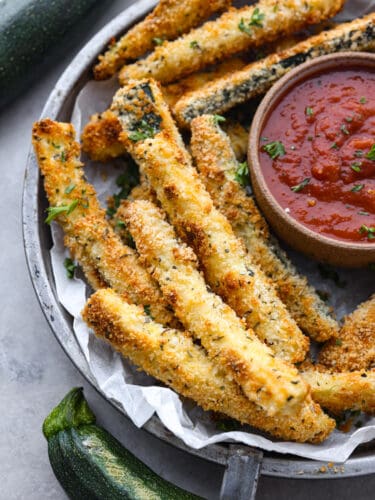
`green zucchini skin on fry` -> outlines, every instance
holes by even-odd
[[[200,498],[177,487],[160,477],[121,445],[113,436],[103,429],[95,425],[95,417],[84,398],[82,388],[75,388],[70,392],[45,420],[43,427],[43,431],[48,441],[48,451],[50,462],[56,477],[68,495],[73,500],[192,500]]]
[[[265,92],[279,79],[290,70],[307,61],[328,54],[345,51],[370,51],[375,49],[375,14],[373,13],[364,18],[340,25],[333,29],[310,38],[278,54],[273,54],[258,62],[249,65],[243,69],[228,76],[216,80],[208,84],[198,91],[192,92],[183,97],[176,103],[174,112],[178,121],[181,126],[187,127],[192,119],[203,114],[220,114],[249,99]]]

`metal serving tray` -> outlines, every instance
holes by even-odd
[[[222,485],[221,498],[242,500],[254,498],[259,474],[289,478],[313,478],[325,479],[365,475],[375,472],[375,448],[372,442],[357,449],[343,467],[334,468],[328,467],[326,463],[260,451],[247,446],[222,444],[211,445],[200,450],[191,449],[167,430],[161,423],[157,416],[153,416],[144,426],[147,431],[166,442],[189,453],[226,467]],[[72,319],[58,301],[52,273],[49,249],[52,243],[49,226],[43,223],[47,204],[34,153],[30,150],[25,175],[23,198],[23,230],[25,250],[29,270],[34,288],[45,316],[55,336],[70,359],[85,378],[105,397],[97,386],[88,369],[85,359],[72,331]],[[109,23],[86,44],[63,73],[49,97],[41,116],[62,121],[69,121],[76,96],[82,88],[91,78],[90,71],[97,56],[113,36],[118,37],[148,13],[155,4],[155,0],[140,0],[124,11]],[[126,416],[124,410],[109,400],[111,404],[115,406]],[[321,467],[326,467],[326,473],[321,473]]]

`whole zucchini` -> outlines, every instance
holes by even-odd
[[[185,491],[162,479],[121,445],[113,436],[103,429],[95,425],[95,417],[84,398],[82,388],[73,388],[44,421],[43,432],[48,441],[48,450],[50,462],[57,478],[70,498],[80,500],[116,500],[120,499],[139,500],[190,500],[200,498]]]
[[[80,20],[98,0],[6,0],[0,2],[0,107],[16,95],[26,84],[30,79],[31,73],[35,73],[34,67],[37,62],[41,61],[49,48],[59,40],[73,24]]]

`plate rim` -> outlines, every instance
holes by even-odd
[[[28,268],[33,287],[44,315],[55,337],[70,360],[86,380],[114,407],[130,420],[127,414],[118,404],[106,397],[97,385],[90,373],[84,356],[72,332],[68,319],[69,315],[58,302],[45,259],[50,260],[49,250],[42,246],[41,238],[47,236],[41,232],[41,223],[44,218],[39,195],[41,184],[41,179],[33,150],[31,145],[27,160],[24,179],[22,201],[22,223],[25,254]],[[118,36],[150,11],[157,2],[153,0],[138,0],[114,18],[86,43],[63,72],[49,96],[39,119],[47,117],[57,119],[63,107],[75,91],[75,96],[89,78],[90,70],[95,59],[113,36]],[[300,457],[264,452],[261,470],[262,475],[298,479],[322,479],[351,477],[375,473],[375,454],[356,450],[341,468],[327,467],[327,462],[304,459]],[[230,452],[228,443],[210,445],[201,449],[191,448],[165,428],[155,413],[141,428],[165,442],[198,457],[226,466]],[[245,445],[238,445],[242,448],[249,448]],[[322,467],[327,469],[322,475]],[[46,227],[44,233],[50,230]]]

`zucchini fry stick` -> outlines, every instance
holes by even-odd
[[[333,29],[321,33],[297,44],[293,47],[279,53],[275,53],[258,62],[252,63],[241,70],[229,74],[205,85],[196,91],[192,91],[181,98],[174,107],[174,113],[179,124],[184,127],[188,127],[190,122],[194,117],[204,114],[221,114],[235,106],[253,97],[266,92],[272,85],[276,81],[293,68],[304,62],[326,54],[343,51],[369,51],[375,49],[375,12],[357,20],[340,25]]]
[[[87,324],[94,330],[95,334],[108,342],[125,357],[150,375],[161,381],[183,396],[193,399],[204,409],[222,413],[241,422],[265,431],[278,438],[300,442],[322,442],[334,428],[334,423],[309,396],[298,415],[285,415],[280,418],[276,416],[270,417],[257,405],[249,401],[243,394],[239,386],[209,359],[201,347],[193,343],[191,337],[183,332],[165,328],[152,320],[137,306],[128,304],[111,289],[102,289],[91,296],[83,312],[83,317]]]
[[[90,117],[90,121],[86,124],[81,137],[83,151],[88,154],[93,161],[106,162],[112,159],[126,154],[126,151],[119,139],[119,135],[121,128],[116,118],[109,109],[99,114],[95,114]],[[198,89],[208,82],[216,79],[229,72],[235,71],[246,65],[240,57],[236,57],[219,64],[214,68],[190,75],[186,78],[166,86],[162,88],[164,98],[169,106],[173,107],[183,94]],[[237,147],[239,151],[246,151],[247,143],[247,132],[240,128],[240,124],[232,124],[228,123],[229,133],[233,130],[233,134],[239,135],[242,140],[236,139]]]
[[[322,349],[319,355],[319,362],[339,372],[344,371],[373,369],[375,366],[375,294],[369,300],[363,303],[351,314],[346,317],[338,338],[327,343]]]
[[[246,6],[240,9],[231,9],[223,14],[217,19],[207,23],[172,42],[167,42],[157,48],[147,57],[131,65],[124,66],[119,74],[120,84],[124,86],[129,79],[153,78],[162,83],[166,83],[177,80],[187,75],[225,58],[250,48],[259,46],[294,33],[310,24],[316,23],[333,16],[340,10],[343,4],[343,0],[264,0],[252,6]]]
[[[197,26],[216,12],[224,10],[231,5],[231,0],[191,0],[160,0],[154,10],[142,21],[137,24],[116,42],[111,44],[104,54],[99,56],[99,61],[94,68],[94,76],[97,81],[112,77],[128,60],[133,60],[143,55],[148,51],[153,49],[156,45],[175,38]]]
[[[248,196],[246,191],[236,179],[238,167],[238,163],[231,147],[229,138],[222,130],[215,116],[209,115],[204,115],[194,119],[191,123],[192,136],[191,141],[191,153],[202,179],[216,206],[227,218],[231,224],[236,236],[243,240],[251,258],[274,283],[279,296],[300,328],[316,341],[322,342],[337,334],[338,330],[337,322],[331,317],[329,309],[307,282],[306,278],[299,274],[275,239],[271,239],[266,222],[255,205],[253,198]]]
[[[50,216],[54,213],[65,234],[65,243],[74,257],[79,261],[91,284],[95,288],[104,284],[111,286],[118,292],[137,304],[149,305],[152,316],[163,324],[176,324],[176,321],[157,285],[139,262],[136,252],[122,243],[106,219],[105,212],[100,206],[93,186],[85,181],[80,160],[80,146],[75,141],[75,133],[72,125],[46,119],[34,124],[33,131],[33,143],[40,169],[44,177],[44,186],[51,206],[49,210]]]
[[[212,200],[202,184],[186,150],[157,84],[146,80],[132,83],[117,92],[111,110],[118,115],[123,131],[120,137],[140,167],[181,238],[193,248],[197,254],[210,287],[224,299],[259,337],[272,347],[275,353],[285,360],[295,362],[303,360],[308,347],[308,339],[303,335],[279,298],[269,279],[251,262],[241,241],[236,238],[228,221],[214,206]]]
[[[211,359],[215,359],[242,388],[246,396],[252,401],[258,404],[270,415],[298,411],[308,392],[307,386],[302,383],[296,368],[275,357],[270,348],[260,341],[251,330],[247,330],[242,322],[231,308],[223,302],[220,297],[208,289],[203,277],[198,270],[196,257],[191,249],[177,240],[172,226],[166,222],[160,209],[148,201],[122,202],[116,217],[124,221],[134,240],[138,251],[159,283],[164,295],[173,307],[176,315],[187,330],[200,340]]]
[[[313,399],[323,407],[334,414],[339,414],[346,410],[359,410],[371,414],[375,414],[375,371],[358,371],[337,373],[323,372],[316,370],[309,370],[301,373],[302,377],[311,387],[312,395]]]

